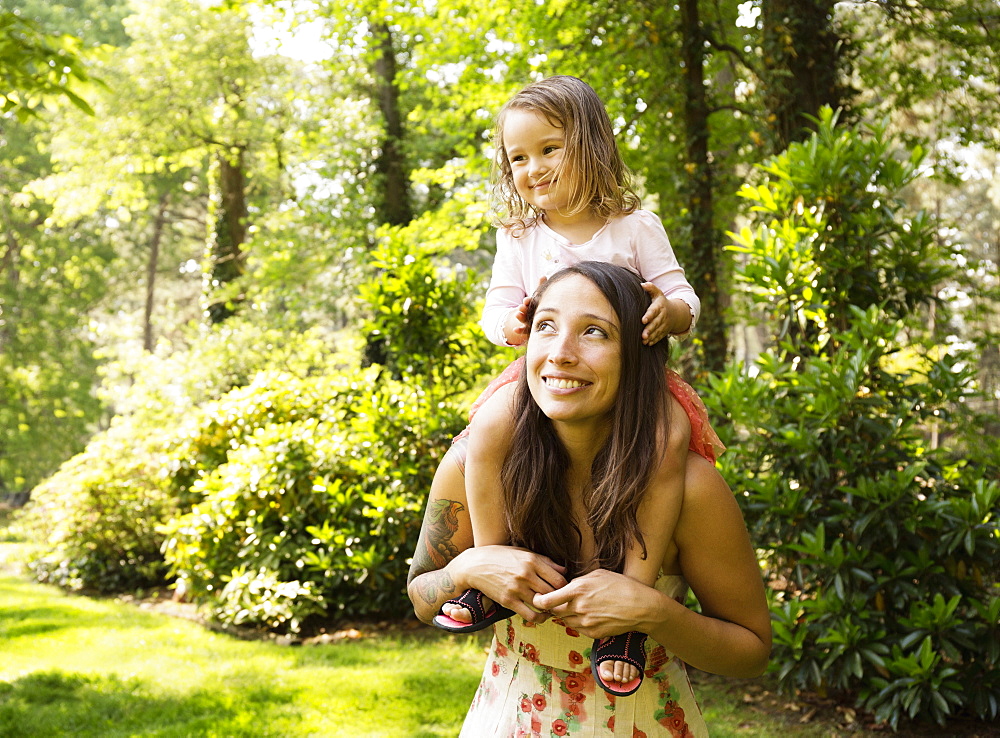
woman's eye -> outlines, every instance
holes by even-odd
[[[536,323],[534,327],[534,332],[540,332],[553,329],[551,322],[547,320],[543,320]]]
[[[586,335],[596,335],[602,337],[607,337],[608,335],[606,331],[596,326],[590,326],[585,332]]]

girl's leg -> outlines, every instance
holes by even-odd
[[[638,522],[645,546],[645,557],[637,541],[626,558],[622,573],[648,586],[654,586],[673,536],[683,501],[686,462],[690,437],[690,425],[682,407],[671,396],[670,423],[667,437],[663,445],[665,450],[660,463],[654,474],[638,512]],[[636,666],[625,661],[607,660],[597,666],[602,680],[612,685],[629,683],[642,676]]]
[[[465,466],[465,486],[475,546],[498,545],[507,543],[508,537],[502,513],[502,489],[500,483],[500,469],[507,452],[514,425],[511,400],[516,383],[510,383],[500,388],[479,407],[469,428],[468,449]],[[441,608],[443,613],[454,620],[466,623],[472,622],[472,612],[460,605],[448,603]],[[489,613],[493,601],[483,597],[483,608]]]

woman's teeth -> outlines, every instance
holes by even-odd
[[[576,380],[553,378],[546,378],[545,381],[547,386],[562,389],[575,388],[584,386],[587,383]]]

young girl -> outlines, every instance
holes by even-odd
[[[653,344],[668,335],[690,332],[701,306],[676,259],[660,220],[652,213],[641,210],[626,167],[619,154],[606,110],[593,89],[575,77],[555,76],[527,86],[507,102],[498,115],[495,133],[496,195],[506,213],[497,236],[497,252],[481,324],[489,339],[501,346],[520,346],[526,339],[525,317],[530,295],[541,281],[563,268],[585,260],[610,261],[640,274],[652,303],[642,319],[644,344]],[[672,371],[668,376],[672,412],[670,437],[659,439],[663,453],[655,473],[657,494],[646,495],[639,510],[640,535],[625,561],[623,573],[650,587],[655,580],[681,506],[687,447],[712,460],[723,449],[695,392]],[[524,362],[518,359],[496,378],[473,406],[470,426],[456,441],[467,436],[466,485],[475,546],[499,545],[508,541],[508,525],[501,514],[499,470],[480,462],[514,434],[510,398]],[[630,695],[640,684],[645,661],[644,634],[629,633],[595,642],[590,656],[595,679],[611,694]],[[434,624],[457,633],[479,630],[514,613],[471,590],[444,605]],[[586,373],[556,366],[546,381],[569,394],[586,382]]]

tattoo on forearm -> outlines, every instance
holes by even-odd
[[[411,582],[416,576],[442,569],[460,553],[453,540],[459,528],[458,513],[465,509],[461,503],[453,500],[434,500],[428,504],[417,546],[412,560],[409,578]],[[425,584],[421,582],[421,591],[426,600]],[[426,586],[438,586],[429,582]]]
[[[429,604],[434,605],[441,599],[450,597],[456,590],[454,582],[446,570],[427,572],[417,581],[417,590],[421,598]]]

